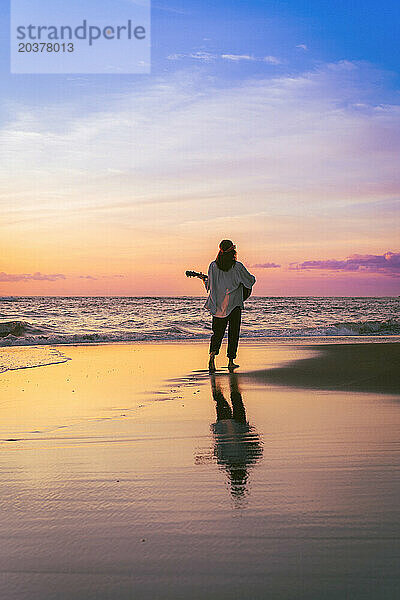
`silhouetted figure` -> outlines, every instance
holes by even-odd
[[[242,309],[244,300],[251,294],[252,287],[256,281],[254,276],[250,274],[244,265],[237,261],[236,247],[231,240],[222,240],[219,246],[219,251],[217,257],[209,266],[208,275],[204,283],[209,295],[205,305],[212,315],[212,328],[213,332],[210,343],[209,372],[215,372],[215,356],[219,354],[223,337],[228,325],[228,341],[227,354],[229,361],[228,367],[231,371],[239,366],[233,362],[236,358],[240,331]]]
[[[247,488],[249,468],[257,462],[262,456],[262,443],[259,436],[253,427],[247,422],[245,409],[239,387],[237,374],[233,373],[229,376],[231,406],[227,401],[224,396],[218,379],[212,374],[211,379],[211,385],[213,398],[216,404],[217,421],[211,426],[214,436],[214,454],[218,464],[226,470],[233,499],[240,502],[247,493]]]

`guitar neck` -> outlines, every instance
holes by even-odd
[[[203,281],[207,281],[208,277],[208,276],[200,272],[192,271],[186,271],[186,276],[189,277],[196,277],[203,280]]]

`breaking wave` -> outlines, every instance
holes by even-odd
[[[0,323],[0,339],[10,337],[19,338],[29,335],[45,334],[46,330],[47,329],[42,326],[33,325],[25,321],[10,321],[6,322]]]
[[[165,327],[154,328],[150,327],[141,327],[135,330],[135,323],[130,324],[131,329],[124,328],[106,332],[96,331],[76,333],[57,331],[53,328],[22,321],[16,321],[0,323],[0,346],[26,346],[113,343],[120,342],[198,340],[207,339],[210,334],[210,324],[206,319],[203,323],[191,323],[186,320],[182,326],[176,324]],[[241,336],[248,339],[279,338],[308,338],[362,336],[393,336],[400,335],[400,321],[395,318],[381,321],[371,320],[355,322],[341,322],[319,326],[295,328],[283,327],[268,327],[268,319],[264,318],[267,327],[261,326],[259,320],[255,326],[250,323],[244,323]]]

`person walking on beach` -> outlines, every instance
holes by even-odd
[[[219,246],[219,251],[217,257],[209,266],[207,278],[204,282],[206,289],[209,293],[205,306],[210,312],[212,316],[212,335],[210,343],[209,372],[215,372],[215,356],[218,355],[225,332],[228,325],[228,340],[227,355],[229,360],[228,367],[231,371],[239,366],[235,362],[239,338],[245,288],[247,288],[247,298],[255,282],[255,277],[251,275],[242,263],[237,261],[236,247],[231,240],[222,240]]]

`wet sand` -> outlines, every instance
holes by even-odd
[[[337,390],[341,390],[395,394],[400,395],[400,344],[394,343],[367,343],[363,344],[335,344],[313,345],[313,349],[319,353],[315,356],[301,359],[287,366],[255,371],[252,375],[260,381],[303,388]]]
[[[240,371],[233,375],[222,369],[211,378],[202,368],[207,350],[205,344],[177,343],[58,348],[72,360],[58,364],[0,374],[1,503],[0,596],[11,600],[171,598],[262,599],[393,599],[400,595],[400,515],[398,505],[400,490],[400,395],[398,385],[399,344],[355,344],[328,346],[241,345]]]

